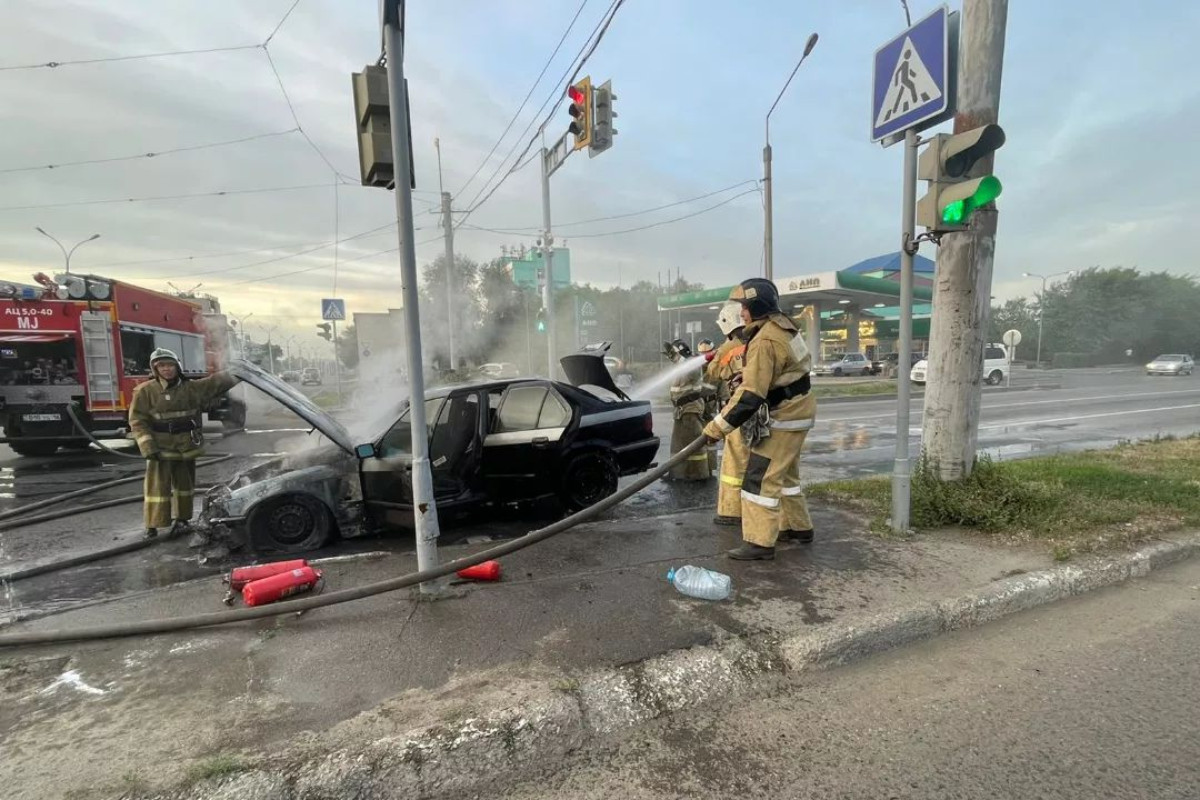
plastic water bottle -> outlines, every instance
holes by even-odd
[[[723,600],[730,596],[731,588],[731,580],[730,576],[704,568],[688,565],[675,569],[671,569],[667,575],[667,579],[672,582],[678,591],[689,596],[709,600]]]

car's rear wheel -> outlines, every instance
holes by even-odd
[[[247,519],[247,529],[251,545],[258,551],[285,553],[298,553],[318,549],[329,540],[333,526],[332,514],[324,503],[313,496],[296,493],[269,498],[255,506]]]
[[[1003,373],[999,370],[994,370],[987,376],[987,383],[990,385],[999,385],[1003,379]]]
[[[602,451],[591,451],[574,456],[566,466],[559,494],[560,500],[569,513],[573,513],[591,506],[616,492],[619,474],[616,462],[610,454]]]

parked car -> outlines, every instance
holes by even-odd
[[[301,379],[300,372],[288,370],[281,373],[282,380],[288,383],[298,383]]]
[[[1004,382],[1008,377],[1010,368],[1007,349],[1003,344],[990,343],[985,346],[985,355],[983,367],[983,381],[989,385],[998,385]],[[912,367],[910,378],[914,384],[925,385],[928,371],[928,361],[923,359]]]
[[[312,367],[303,369],[301,383],[303,385],[322,385],[322,378],[320,372],[317,368],[310,368]]]
[[[815,375],[830,375],[839,377],[853,375],[865,376],[872,373],[872,362],[861,353],[847,353],[838,358],[831,361],[818,363],[813,371]]]
[[[1158,356],[1146,365],[1146,372],[1147,376],[1162,375],[1189,375],[1193,374],[1195,364],[1191,356],[1184,354],[1164,354]]]
[[[480,366],[478,372],[481,377],[495,380],[509,378],[515,378],[520,376],[520,371],[516,365],[508,362],[499,362],[495,363],[487,363]]]
[[[555,497],[570,512],[590,506],[616,491],[618,478],[650,469],[658,448],[649,401],[632,401],[614,383],[600,356],[576,353],[559,360],[571,384],[541,379],[516,379],[440,388],[426,392],[425,409],[430,431],[430,462],[439,516],[495,505],[513,505]],[[206,493],[202,518],[209,524],[242,528],[254,550],[289,553],[316,549],[335,536],[412,525],[411,431],[407,404],[366,440],[353,438],[345,427],[296,390],[245,361],[232,365],[235,374],[292,410],[333,443],[292,457],[258,465]]]

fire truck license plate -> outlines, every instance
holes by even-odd
[[[23,414],[22,417],[23,421],[30,422],[46,422],[61,421],[62,417],[60,414],[54,413],[52,414]]]

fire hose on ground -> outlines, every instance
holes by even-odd
[[[628,486],[591,506],[554,523],[488,549],[440,565],[434,568],[343,590],[273,604],[171,618],[107,624],[86,628],[71,628],[38,632],[0,634],[0,647],[26,646],[158,634],[291,614],[353,601],[409,587],[451,575],[460,570],[508,555],[548,539],[591,519],[622,502],[663,477],[669,470],[706,446],[706,439],[702,435],[659,466],[640,477]]]

